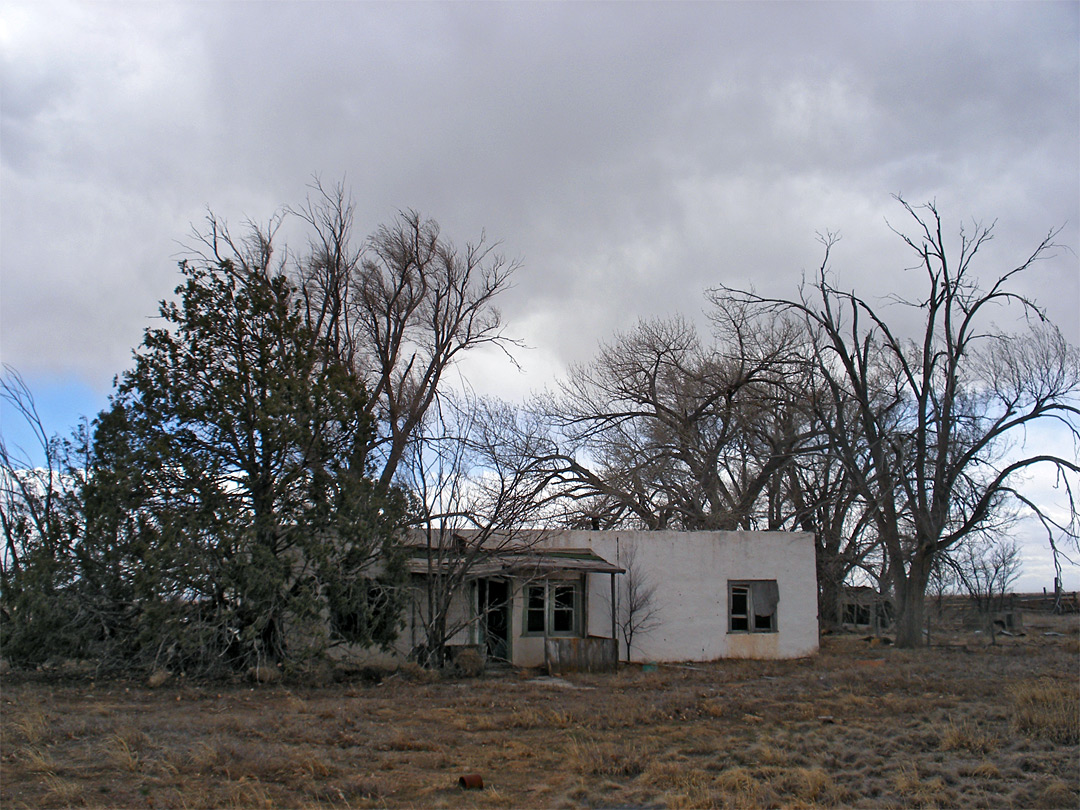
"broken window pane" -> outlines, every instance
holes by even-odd
[[[574,631],[575,586],[571,585],[555,585],[553,591],[552,632],[561,633],[570,633]]]
[[[776,616],[779,599],[778,585],[776,580],[754,580],[735,583],[729,581],[729,632],[775,632],[777,628]]]

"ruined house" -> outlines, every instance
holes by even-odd
[[[789,658],[810,655],[818,650],[817,590],[813,534],[772,532],[568,531],[521,532],[514,547],[501,546],[497,551],[475,558],[454,597],[453,615],[460,630],[450,639],[453,646],[478,648],[486,657],[525,667],[551,666],[561,661],[572,669],[583,660],[613,663],[616,659],[649,662],[702,661],[724,658]],[[408,657],[423,641],[423,581],[435,571],[421,544],[414,542],[409,567],[417,595],[398,642],[395,657]],[[651,621],[635,635],[628,651],[620,629],[627,616],[631,578],[649,585]]]

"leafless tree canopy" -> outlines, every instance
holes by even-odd
[[[379,427],[375,450],[383,461],[378,479],[384,488],[392,482],[412,436],[441,391],[445,372],[467,351],[490,344],[508,352],[517,342],[508,337],[494,299],[507,288],[518,265],[503,258],[484,236],[460,249],[443,236],[437,223],[412,210],[402,211],[392,223],[380,227],[357,248],[352,244],[352,207],[341,185],[329,190],[316,182],[313,197],[297,212],[311,227],[314,234],[309,255],[296,264],[312,322],[337,353],[356,367],[368,381],[373,412]]]
[[[919,645],[926,585],[935,557],[975,532],[994,526],[1006,495],[1019,498],[1045,522],[1052,545],[1060,535],[1076,540],[1075,507],[1076,443],[1079,439],[1077,397],[1080,390],[1080,359],[1033,301],[1014,291],[1016,279],[1055,249],[1052,232],[1022,262],[983,284],[972,265],[992,236],[993,226],[961,230],[956,253],[949,248],[940,214],[933,204],[917,208],[899,200],[913,225],[911,233],[895,231],[916,256],[924,279],[924,296],[912,301],[896,299],[894,305],[921,315],[921,332],[912,339],[893,331],[883,308],[835,286],[828,265],[836,239],[825,237],[825,256],[816,277],[795,300],[771,299],[727,288],[717,292],[769,312],[799,315],[805,323],[815,364],[830,394],[833,419],[822,419],[831,451],[841,459],[858,492],[871,508],[874,528],[898,602],[900,644]],[[1070,501],[1073,523],[1060,525],[1016,488],[1018,473],[1039,464],[1052,466],[1060,475]],[[1017,450],[1025,429],[1038,421],[1060,424],[1074,443],[1070,453],[1025,455]],[[1025,328],[1011,334],[995,328],[990,319],[1000,306],[1011,306],[1025,317]]]
[[[806,408],[790,396],[784,378],[802,369],[792,353],[791,324],[752,322],[747,313],[716,309],[716,342],[706,344],[694,328],[681,318],[640,322],[636,328],[604,345],[594,363],[573,368],[557,394],[537,403],[552,429],[551,465],[564,495],[578,503],[570,520],[599,526],[636,525],[647,528],[726,529],[758,527],[783,520],[760,509],[762,498],[775,474],[789,464],[797,448],[809,438]]]
[[[992,612],[1004,610],[1006,596],[1021,571],[1022,563],[1019,546],[1014,540],[999,541],[992,537],[976,536],[961,542],[943,556],[947,573],[968,595],[980,613],[985,616],[993,639],[994,626]]]
[[[504,258],[484,234],[461,249],[443,235],[437,222],[411,210],[400,211],[392,222],[378,227],[369,237],[357,237],[353,205],[343,182],[328,186],[316,178],[306,201],[270,219],[265,225],[248,222],[242,238],[233,237],[224,221],[210,214],[205,232],[195,234],[203,255],[245,267],[266,269],[274,256],[297,282],[311,331],[330,353],[363,375],[368,387],[371,414],[378,426],[372,452],[381,462],[377,477],[383,489],[392,485],[413,434],[444,389],[445,374],[466,352],[484,346],[496,346],[507,354],[521,343],[508,336],[495,299],[509,287],[519,264]],[[284,217],[291,215],[307,225],[308,249],[300,253],[277,250],[275,241]]]
[[[440,397],[437,406],[428,412],[410,442],[398,470],[401,483],[415,496],[417,513],[413,526],[423,537],[426,566],[425,584],[414,607],[424,629],[423,647],[415,652],[422,662],[435,667],[444,665],[446,646],[455,635],[482,618],[460,608],[479,564],[503,553],[522,553],[542,542],[546,503],[543,476],[535,472],[536,436],[524,423],[528,416],[509,404],[463,395]]]
[[[874,568],[874,539],[863,500],[844,465],[827,452],[827,436],[819,421],[831,412],[829,392],[810,361],[813,346],[801,320],[761,313],[744,301],[719,293],[711,296],[712,333],[707,340],[682,318],[646,321],[604,345],[594,362],[573,368],[558,392],[538,401],[533,408],[548,429],[547,457],[539,461],[550,474],[549,490],[567,505],[562,518],[571,526],[706,529],[791,529],[814,532],[818,542],[818,574],[822,584],[822,616],[834,621],[839,585],[854,567]]]

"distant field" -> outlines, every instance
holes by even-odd
[[[934,634],[945,646],[906,652],[851,636],[827,637],[819,657],[785,662],[729,661],[644,672],[637,665],[613,674],[544,679],[537,673],[502,673],[481,678],[427,682],[423,673],[405,671],[380,683],[347,683],[323,686],[186,684],[176,679],[157,689],[114,682],[89,683],[10,674],[3,679],[0,803],[4,808],[73,806],[158,808],[251,807],[797,807],[1080,807],[1080,618],[1026,615],[1026,636],[1004,638],[992,648],[981,635]],[[483,790],[459,790],[458,777],[472,772],[483,776]]]

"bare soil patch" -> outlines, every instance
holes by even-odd
[[[9,672],[2,685],[0,803],[4,808],[72,806],[162,808],[257,807],[622,807],[663,808],[854,807],[1074,808],[1080,806],[1079,619],[1031,616],[1024,637],[1004,638],[993,648],[980,636],[934,636],[943,645],[911,652],[850,636],[826,637],[820,656],[798,661],[729,661],[657,668],[625,667],[616,674],[545,679],[532,672],[489,673],[482,678],[430,681],[406,671],[377,683],[224,685],[185,683],[175,676],[159,686],[65,680]],[[458,777],[475,773],[483,776],[483,790],[461,790]]]

